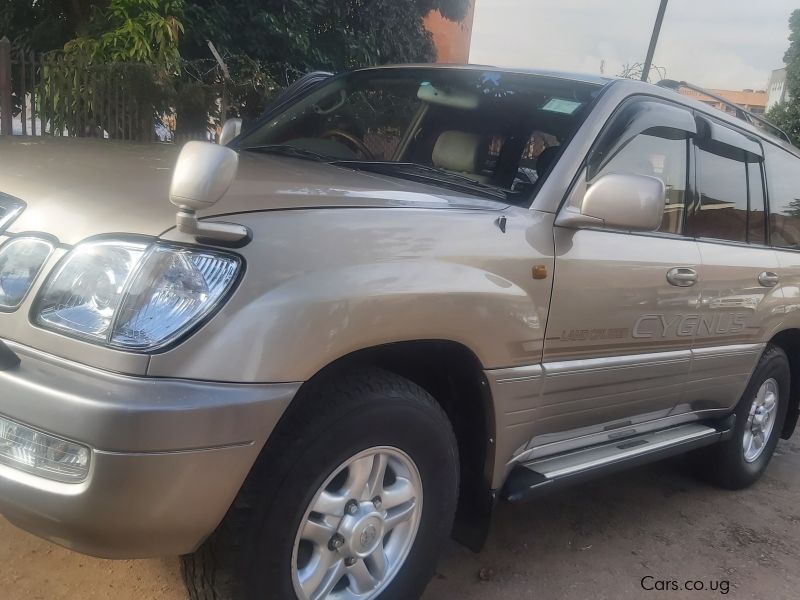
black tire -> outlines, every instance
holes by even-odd
[[[458,494],[458,460],[456,439],[447,416],[433,397],[417,385],[390,372],[371,368],[341,375],[324,383],[309,384],[293,402],[268,442],[223,523],[196,553],[183,557],[184,577],[191,600],[290,600],[296,598],[291,573],[291,559],[298,527],[316,492],[335,469],[360,451],[377,446],[392,446],[404,451],[414,462],[421,477],[424,500],[418,533],[403,567],[379,596],[380,600],[411,600],[420,596],[434,573],[440,551],[451,530]]]
[[[765,471],[779,440],[789,403],[790,383],[790,368],[787,356],[780,347],[769,345],[763,354],[753,373],[746,389],[735,410],[735,425],[733,435],[726,441],[702,450],[698,454],[701,476],[722,487],[735,490],[745,488],[755,483]],[[755,396],[762,384],[771,378],[777,382],[779,391],[775,422],[759,457],[752,462],[746,461],[743,445],[750,410]]]

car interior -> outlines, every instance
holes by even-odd
[[[476,70],[388,69],[352,73],[326,83],[244,138],[241,147],[251,149],[273,145],[292,146],[339,163],[361,162],[410,164],[438,169],[444,177],[451,175],[505,192],[509,200],[528,201],[582,121],[599,86],[543,76]]]

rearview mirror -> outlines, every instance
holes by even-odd
[[[236,118],[232,118],[225,121],[219,136],[218,144],[224,146],[228,144],[229,142],[240,134],[242,127],[242,119]]]
[[[662,180],[655,177],[631,174],[615,174],[611,173],[601,177],[589,186],[579,186],[577,193],[583,193],[582,199],[565,207],[556,220],[555,224],[568,227],[598,227],[636,231],[655,231],[661,226],[666,200],[666,189]]]

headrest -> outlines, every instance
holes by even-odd
[[[479,135],[465,132],[452,130],[443,132],[438,138],[432,151],[432,161],[434,166],[452,171],[464,173],[476,173],[479,169],[479,159],[482,148],[482,139]]]
[[[546,148],[545,148],[539,156],[536,163],[536,168],[537,174],[541,177],[547,172],[555,161],[561,149],[561,146],[551,146]]]

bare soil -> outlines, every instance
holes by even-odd
[[[747,491],[731,492],[708,486],[689,475],[685,458],[652,465],[576,487],[529,505],[500,505],[486,549],[478,555],[451,543],[424,600],[563,599],[629,600],[673,598],[797,599],[800,591],[800,432],[787,442],[782,442],[763,480]],[[105,561],[80,556],[19,531],[0,518],[0,599],[14,600],[185,600],[177,559],[137,561]],[[705,590],[686,589],[703,585]]]

